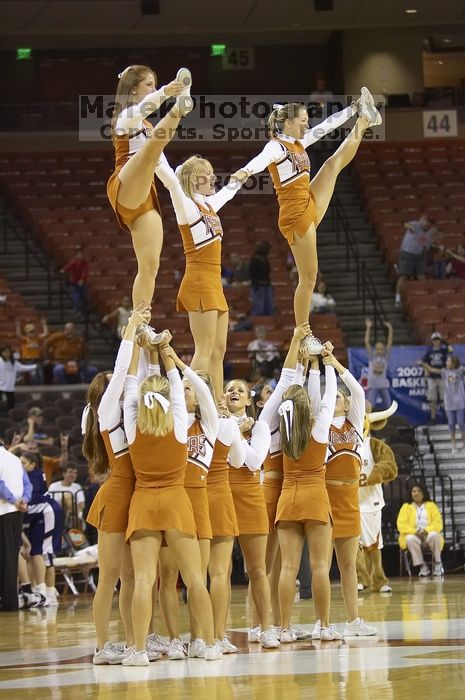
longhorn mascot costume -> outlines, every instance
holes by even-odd
[[[391,592],[391,587],[383,569],[381,551],[383,547],[382,530],[381,524],[384,501],[382,485],[396,478],[398,473],[398,469],[393,451],[385,442],[370,436],[370,432],[383,429],[388,419],[397,409],[398,405],[395,400],[387,410],[373,412],[370,404],[367,402],[364,430],[364,442],[362,450],[362,463],[360,479],[359,497],[361,520],[361,526],[360,547],[357,558],[358,589],[362,590],[369,587],[373,592]]]

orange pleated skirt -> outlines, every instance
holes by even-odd
[[[152,183],[149,194],[145,202],[135,209],[129,209],[121,205],[118,201],[118,191],[121,184],[119,177],[119,171],[114,171],[107,182],[107,194],[110,204],[115,212],[119,225],[124,230],[130,232],[130,227],[134,221],[149,211],[154,210],[161,214],[161,211],[156,188],[155,182]]]
[[[326,486],[330,502],[334,525],[334,529],[333,534],[334,538],[341,538],[359,536],[361,532],[360,514],[358,497],[359,485],[358,481],[353,484],[336,485],[330,484]]]
[[[303,479],[296,479],[289,477],[285,477],[283,483],[282,491],[278,503],[275,521],[276,525],[280,521],[303,522],[311,520],[329,524],[332,524],[331,506],[325,484],[324,479],[320,477],[310,477]]]
[[[135,486],[135,478],[125,477],[118,476],[110,473],[109,477],[99,488],[89,510],[86,520],[89,524],[104,532],[113,533],[124,533],[128,525],[129,509]]]
[[[185,534],[197,538],[197,531],[191,502],[184,487],[179,485],[162,487],[148,488],[135,488],[130,505],[128,526],[126,532],[126,540],[130,539],[131,535],[139,530],[164,531],[170,529],[176,529]]]
[[[200,539],[212,539],[212,531],[209,512],[209,505],[206,486],[204,487],[184,487],[191,502],[196,527],[197,537]]]
[[[218,537],[239,536],[239,530],[232,493],[228,480],[211,483],[207,480],[207,493],[209,506],[210,520],[213,537]]]
[[[266,477],[262,485],[268,517],[270,533],[275,528],[275,524],[277,508],[277,505],[281,494],[283,481],[280,479],[266,479]]]
[[[278,226],[282,234],[291,246],[294,242],[295,234],[301,237],[306,233],[312,223],[317,224],[315,200],[312,191],[309,189],[308,197],[305,199],[301,197],[292,200],[282,199],[279,203],[279,207]]]
[[[178,293],[176,303],[176,310],[181,312],[214,310],[223,311],[228,311],[228,305],[224,294],[221,276],[221,269],[220,265],[205,265],[199,264],[187,264],[186,268]]]

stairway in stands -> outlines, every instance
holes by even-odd
[[[465,447],[459,438],[457,442],[458,450],[456,454],[452,456],[448,425],[435,425],[426,427],[420,427],[416,429],[416,438],[423,457],[425,476],[432,476],[436,473],[446,478],[444,483],[445,493],[445,519],[446,529],[451,526],[451,507],[448,482],[447,476],[451,478],[453,487],[453,501],[456,532],[461,542],[465,542]],[[457,430],[457,439],[460,434]],[[435,499],[438,500],[438,492]]]
[[[0,198],[0,205],[3,215],[0,225],[0,270],[13,290],[21,294],[37,311],[40,316],[46,318],[51,332],[62,329],[65,322],[74,322],[79,333],[84,334],[84,325],[82,320],[77,319],[69,296],[65,290],[63,297],[63,318],[59,309],[60,275],[52,269],[51,280],[51,292],[52,306],[49,301],[47,274],[44,264],[46,262],[45,253],[30,234],[27,239],[27,248],[29,254],[26,258],[25,230],[4,199]],[[98,368],[112,367],[114,354],[110,335],[106,330],[101,331],[99,319],[92,313],[89,317],[88,336],[88,357]],[[3,248],[6,236],[6,252]],[[29,262],[29,270],[26,265],[27,258]]]
[[[361,299],[357,299],[355,271],[353,263],[348,273],[346,269],[346,255],[344,243],[338,245],[333,223],[334,212],[332,203],[325,217],[318,229],[318,246],[319,266],[327,283],[329,292],[335,299],[338,320],[345,334],[347,346],[362,346],[364,341],[365,318],[373,312],[368,305],[367,314],[363,313]],[[370,224],[364,211],[362,201],[349,170],[345,170],[339,175],[335,194],[341,204],[357,243],[360,257],[365,263],[371,275],[388,318],[394,328],[394,344],[412,344],[412,331],[410,325],[404,321],[402,310],[394,307],[394,288],[383,262]]]

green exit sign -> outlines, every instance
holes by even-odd
[[[32,51],[31,48],[17,48],[16,51],[16,56],[17,60],[30,60]]]
[[[225,54],[226,46],[227,45],[221,44],[215,44],[211,45],[211,56],[222,56]]]

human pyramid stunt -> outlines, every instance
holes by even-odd
[[[107,194],[120,226],[131,234],[138,267],[132,290],[133,311],[122,336],[113,373],[99,372],[90,384],[83,419],[83,451],[92,473],[103,481],[86,519],[98,529],[99,579],[93,607],[97,643],[92,663],[143,667],[163,656],[172,661],[195,657],[213,661],[238,651],[226,633],[231,594],[231,573],[234,538],[238,538],[249,580],[250,611],[248,641],[273,650],[311,635],[292,623],[295,583],[305,540],[309,544],[315,614],[312,638],[327,642],[350,636],[373,636],[378,632],[358,615],[356,561],[361,530],[358,496],[365,410],[364,390],[335,356],[332,343],[314,338],[309,324],[310,306],[318,270],[316,231],[328,208],[339,172],[354,158],[365,130],[382,122],[370,91],[364,87],[358,100],[314,128],[309,128],[307,109],[298,103],[275,105],[269,119],[270,139],[261,152],[232,175],[230,183],[215,193],[215,171],[209,160],[195,154],[173,169],[163,152],[180,122],[193,108],[191,71],[181,67],[173,81],[157,89],[155,73],[144,65],[131,65],[120,73],[112,126],[116,168],[108,181]],[[294,299],[295,327],[276,389],[265,384],[252,392],[247,382],[237,378],[224,385],[223,362],[227,344],[228,308],[221,281],[221,251],[223,231],[219,213],[251,175],[267,168],[271,174],[279,205],[278,227],[290,246],[299,277]],[[184,246],[185,270],[177,296],[177,310],[187,312],[195,350],[189,367],[176,354],[176,338],[167,330],[156,332],[149,324],[163,241],[162,219],[154,178],[154,172],[168,190]],[[356,125],[311,181],[307,147],[355,116]],[[347,620],[339,630],[331,623],[329,571],[334,548],[337,556]],[[191,642],[181,641],[176,584],[180,573],[187,590]],[[111,640],[109,633],[113,594],[120,579],[119,607],[126,639]],[[154,128],[144,117],[172,97],[175,102]],[[170,639],[162,638],[153,624],[158,603]],[[324,369],[324,394],[320,394],[320,364]]]

